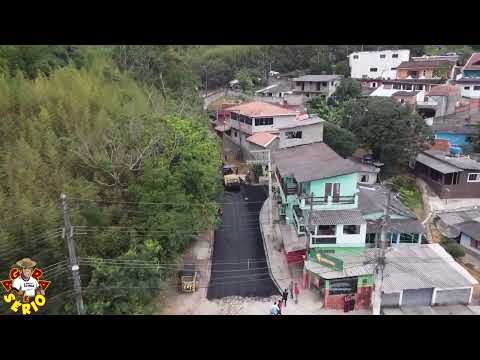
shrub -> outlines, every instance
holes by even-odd
[[[461,245],[448,239],[444,237],[443,238],[440,243],[449,254],[455,259],[461,258],[461,257],[465,256],[465,251]]]

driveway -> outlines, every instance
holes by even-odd
[[[222,200],[225,204],[222,219],[222,223],[215,232],[210,282],[207,293],[207,299],[216,299],[230,296],[251,297],[268,297],[279,294],[269,275],[259,225],[259,213],[266,196],[264,186],[250,186],[242,185],[241,190],[236,192],[225,192]]]

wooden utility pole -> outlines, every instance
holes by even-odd
[[[387,188],[387,193],[386,206],[384,212],[384,217],[382,225],[380,242],[376,250],[377,254],[376,255],[375,283],[375,287],[373,309],[373,315],[380,315],[381,303],[381,295],[383,283],[383,273],[385,265],[385,261],[386,237],[388,231],[389,217],[390,202],[391,198],[391,193],[389,188]]]
[[[311,228],[311,223],[312,219],[311,215],[313,210],[313,205],[314,193],[312,192],[309,197],[310,201],[310,208],[307,221],[307,227],[306,246],[306,258],[304,259],[308,260],[308,255],[310,246]]]
[[[76,256],[75,243],[72,236],[72,228],[70,223],[69,212],[67,201],[67,195],[62,192],[61,196],[64,214],[64,230],[65,238],[67,242],[69,254],[69,265],[71,269],[73,277],[73,282],[75,297],[77,311],[78,315],[85,315],[85,310],[82,295],[81,279],[80,278],[78,260]]]

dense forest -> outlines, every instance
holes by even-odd
[[[67,192],[78,257],[82,258],[81,277],[87,314],[147,314],[154,312],[155,296],[169,283],[173,268],[151,265],[174,263],[195,238],[215,223],[216,200],[221,190],[219,143],[208,129],[208,120],[202,109],[199,89],[224,87],[236,75],[265,82],[269,71],[349,74],[347,55],[351,51],[382,48],[377,45],[335,45],[173,46],[40,46],[0,46],[0,204],[0,263],[10,266],[23,257],[34,258],[52,282],[46,312],[52,314],[75,313],[70,271],[66,268],[67,248],[62,236],[63,218],[60,193]],[[411,139],[422,140],[424,131],[420,120],[384,100],[356,101],[355,89],[346,88],[338,103],[332,105],[313,103],[309,106],[328,120],[326,139],[345,157],[355,150],[358,142],[371,146],[381,160],[406,159],[417,146]],[[411,48],[413,55],[443,51],[438,47],[395,45],[383,47]],[[455,46],[465,58],[479,46]],[[0,275],[6,278],[8,269],[2,266]],[[394,135],[405,131],[405,126],[410,130],[400,138]],[[380,120],[386,117],[392,120],[387,123]]]

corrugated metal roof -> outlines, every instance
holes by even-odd
[[[343,258],[344,262],[344,267],[342,271],[337,271],[311,260],[306,261],[305,264],[306,269],[320,276],[325,279],[332,279],[350,277],[372,274],[374,273],[374,264],[363,264],[361,263],[367,259],[361,256],[357,256],[355,259],[355,263],[351,262],[346,262]],[[336,254],[335,257],[340,258],[342,257]]]
[[[447,152],[435,150],[425,150],[424,153],[434,158],[443,162],[451,165],[460,169],[465,169],[465,170],[469,169],[480,170],[480,163],[475,160],[465,156],[449,156],[449,153]]]
[[[428,68],[447,68],[452,66],[451,62],[447,60],[426,60],[422,61],[414,61],[402,62],[398,67],[397,65],[397,69],[407,69]]]
[[[363,184],[358,186],[360,191],[359,196],[359,203],[358,207],[364,215],[374,213],[383,212],[385,208],[387,191],[383,186],[377,185],[369,185]],[[398,197],[392,194],[391,198],[390,207],[391,213],[402,215],[413,219],[417,219],[415,213],[405,206]]]
[[[366,222],[362,215],[362,212],[359,210],[312,210],[310,222],[311,220],[312,225],[336,225],[340,224],[349,225],[358,225],[365,224]],[[304,210],[306,219],[308,218],[309,210]]]
[[[463,170],[461,169],[446,163],[442,161],[427,155],[423,153],[419,153],[416,158],[416,161],[419,162],[444,174],[459,172]]]
[[[430,244],[426,245],[413,246],[409,245],[392,247],[386,252],[386,264],[384,270],[383,292],[388,293],[397,293],[405,289],[438,288],[446,288],[469,287],[478,283],[463,269],[459,269],[459,265],[455,261],[439,244]]]
[[[401,233],[425,233],[425,228],[421,223],[414,219],[391,219],[389,223],[389,231]],[[381,224],[377,221],[367,221],[367,233],[378,233],[381,229]]]
[[[456,228],[460,231],[471,237],[476,240],[480,240],[480,223],[476,221],[471,220],[469,221],[463,222],[455,225]]]

